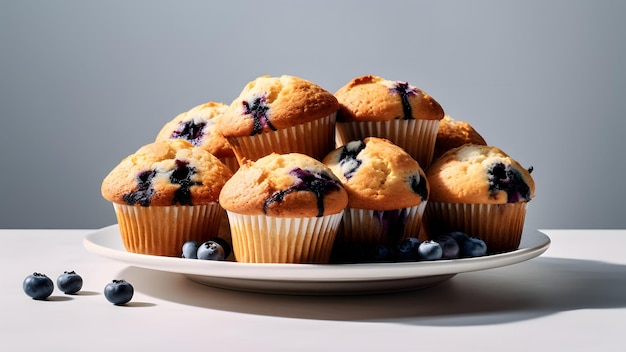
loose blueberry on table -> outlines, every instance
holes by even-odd
[[[23,282],[23,289],[26,294],[32,298],[36,300],[44,300],[49,297],[52,293],[54,289],[54,285],[52,281],[49,277],[44,274],[36,272],[28,276],[27,276]]]
[[[107,300],[115,305],[123,305],[129,302],[132,298],[134,294],[134,289],[131,284],[124,280],[113,280],[105,286],[104,291],[104,295]]]
[[[62,291],[66,294],[74,294],[81,290],[83,283],[83,278],[74,271],[66,271],[57,278],[57,285],[61,291]]]

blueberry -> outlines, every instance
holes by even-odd
[[[513,203],[523,201],[530,201],[530,188],[524,181],[522,176],[519,171],[503,163],[499,162],[490,166],[488,170],[489,178],[489,191],[495,194],[501,191],[505,191],[507,194],[507,203]]]
[[[444,235],[436,239],[436,242],[438,242],[442,248],[442,258],[447,259],[452,259],[460,257],[460,247],[457,241],[453,237]]]
[[[442,258],[443,253],[442,248],[438,242],[432,240],[428,240],[423,242],[419,245],[417,250],[419,258],[423,260],[437,260]]]
[[[26,294],[32,298],[36,300],[43,300],[49,297],[52,293],[54,289],[54,285],[51,279],[44,274],[38,273],[36,272],[26,277],[23,282],[23,289]]]
[[[123,305],[129,302],[132,298],[134,293],[134,289],[131,284],[124,280],[113,280],[105,286],[104,291],[104,295],[107,300],[112,303],[116,305]]]
[[[208,240],[199,246],[197,252],[197,258],[203,260],[225,260],[225,252],[222,246],[217,242],[212,240]]]
[[[486,255],[487,247],[486,243],[482,240],[478,238],[474,237],[470,237],[465,241],[461,247],[461,255],[464,257],[475,257],[482,256]]]
[[[371,247],[371,260],[375,262],[389,262],[394,260],[394,254],[393,250],[390,246],[383,244],[376,244]]]
[[[419,260],[418,252],[417,251],[419,246],[421,242],[418,238],[413,237],[409,237],[402,240],[398,243],[397,250],[397,259],[400,261],[414,261]]]
[[[182,247],[182,256],[183,258],[192,259],[197,259],[198,242],[192,240],[184,243]]]
[[[468,236],[465,232],[459,231],[453,231],[449,233],[448,232],[447,236],[451,237],[455,240],[456,240],[459,246],[461,247],[463,243],[464,242],[469,238],[469,234]]]
[[[224,251],[224,258],[228,258],[231,253],[232,253],[232,249],[228,242],[224,239],[219,237],[214,237],[209,239],[209,240],[213,241],[221,245],[221,246]]]
[[[82,277],[73,271],[66,271],[57,278],[57,284],[58,288],[66,294],[73,294],[81,290],[83,285],[83,281]]]

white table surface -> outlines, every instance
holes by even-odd
[[[0,230],[0,260],[3,276],[0,280],[0,334],[3,346],[11,346],[10,351],[124,351],[128,350],[155,351],[335,351],[398,351],[403,350],[438,351],[625,351],[626,326],[626,230],[543,230],[552,240],[551,247],[541,256],[522,263],[500,268],[460,274],[438,286],[416,291],[379,295],[326,297],[259,294],[226,290],[200,285],[182,275],[132,267],[88,252],[82,245],[83,238],[94,230]],[[33,300],[24,294],[22,287],[23,278],[34,272],[46,273],[55,283],[55,292],[45,301]],[[103,287],[113,279],[124,279],[132,283],[135,289],[133,300],[126,306],[113,306],[103,296]],[[56,277],[67,270],[74,270],[84,278],[84,287],[77,295],[65,295],[56,286]]]

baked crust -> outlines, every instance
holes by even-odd
[[[428,199],[429,187],[425,174],[418,162],[405,151],[385,138],[369,137],[361,141],[351,142],[331,152],[323,161],[341,180],[348,193],[349,207],[354,208],[376,210],[391,210],[415,206],[420,204]]]
[[[377,76],[367,75],[353,79],[334,93],[340,105],[336,120],[341,122],[364,121],[386,121],[399,118],[411,119],[441,120],[444,115],[443,109],[437,101],[420,89],[405,82],[387,80]],[[403,87],[404,95],[409,102],[411,116],[406,116],[407,108],[403,102],[402,96],[398,91],[399,85]]]
[[[447,151],[454,148],[467,144],[487,145],[486,140],[467,122],[453,119],[449,115],[445,115],[443,119],[440,122],[436,140],[433,158],[437,158]]]
[[[188,205],[205,204],[218,201],[220,191],[228,179],[232,176],[232,172],[215,156],[203,149],[194,146],[185,140],[175,139],[155,142],[143,146],[134,153],[123,159],[104,179],[101,186],[102,196],[109,201],[122,204],[150,206],[166,206],[178,204],[182,187],[189,199],[181,200]],[[187,177],[177,183],[175,178],[180,175]]]
[[[280,129],[301,124],[331,115],[338,110],[339,105],[334,95],[314,83],[304,79],[287,75],[283,75],[279,77],[261,76],[248,83],[241,92],[239,96],[232,101],[220,120],[220,129],[225,137],[241,137],[269,131],[273,129]],[[262,113],[264,121],[255,121],[261,125],[255,125],[254,113],[260,113],[259,109],[263,109]]]
[[[198,105],[187,111],[179,114],[164,125],[157,135],[156,141],[171,139],[183,139],[190,140],[184,136],[180,136],[180,130],[184,128],[185,124],[194,124],[197,126],[203,125],[200,136],[190,142],[196,146],[204,149],[219,158],[234,157],[234,152],[223,135],[219,131],[217,122],[228,106],[224,103],[211,101]]]
[[[534,197],[535,191],[535,184],[530,172],[500,149],[492,146],[467,144],[448,151],[432,163],[426,171],[426,176],[429,180],[431,193],[429,200],[437,202],[480,204],[501,204],[520,201],[528,201]],[[511,194],[501,187],[493,187],[496,182],[504,183],[511,190]],[[494,177],[494,168],[498,168],[500,175],[503,171],[505,178],[499,177]],[[514,195],[518,192],[524,193],[520,196]]]
[[[246,215],[266,215],[274,217],[312,217],[322,215],[336,214],[344,210],[347,204],[347,193],[337,178],[325,165],[313,158],[303,154],[296,153],[282,154],[273,153],[254,161],[246,161],[224,186],[219,198],[220,203],[224,209]],[[309,188],[302,189],[295,191],[289,191],[302,181],[297,170],[302,170],[313,175],[324,182],[332,183],[327,188],[323,183],[319,189],[321,198]],[[283,198],[273,202],[268,200],[275,199],[280,192],[284,194]],[[321,215],[318,200],[322,199],[323,203]],[[328,190],[324,192],[322,188]]]

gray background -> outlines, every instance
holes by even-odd
[[[161,2],[147,1],[0,1],[0,202],[0,228],[99,228],[115,223],[112,206],[100,197],[101,179],[124,157],[153,139],[163,124],[181,112],[208,100],[230,102],[247,82],[261,75],[291,74],[311,80],[332,92],[354,77],[370,73],[390,79],[408,81],[432,95],[453,118],[470,121],[492,145],[498,146],[527,166],[533,166],[538,196],[528,205],[527,228],[626,228],[622,201],[626,198],[623,133],[625,125],[626,59],[626,1],[333,1],[319,0],[302,2],[280,1]]]

